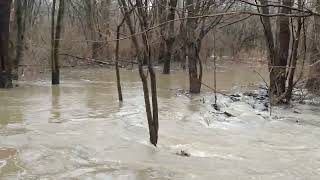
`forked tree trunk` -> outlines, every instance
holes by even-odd
[[[302,18],[298,18],[297,21],[297,28],[296,32],[294,36],[293,43],[292,47],[291,58],[289,62],[289,67],[287,75],[288,75],[288,86],[286,92],[286,101],[289,103],[291,101],[292,97],[292,93],[295,85],[294,78],[295,75],[298,58],[298,54],[299,46],[301,39],[301,34],[303,23]],[[302,0],[298,0],[298,8],[302,9]],[[293,32],[292,32],[293,34],[295,33]],[[292,24],[291,26],[293,26]]]
[[[261,20],[264,28],[264,32],[269,52],[269,74],[270,84],[269,86],[270,100],[272,104],[277,104],[283,102],[282,99],[284,99],[286,95],[286,80],[287,82],[286,72],[288,61],[290,42],[291,33],[290,28],[290,24],[289,17],[282,16],[278,18],[279,32],[277,32],[279,36],[279,40],[277,42],[274,38],[270,18],[271,17],[263,16],[262,15]],[[269,8],[268,1],[260,0],[261,6],[262,4],[261,10],[263,14],[269,14]],[[292,0],[282,0],[282,5],[292,7]],[[291,9],[283,7],[281,9],[281,13],[287,14],[291,13]]]
[[[135,32],[132,21],[129,16],[129,9],[128,5],[125,0],[119,0],[119,4],[123,7],[123,11],[125,18],[126,23],[129,29],[132,36],[132,40],[138,59],[139,69],[139,73],[142,83],[143,88],[145,105],[147,117],[149,131],[149,135],[150,141],[154,146],[157,146],[158,138],[158,131],[159,127],[158,118],[158,107],[157,96],[156,77],[151,60],[150,47],[148,40],[148,32],[142,34],[144,52],[140,50],[137,38],[138,37],[134,36]],[[138,8],[137,10],[140,17],[140,24],[142,31],[146,30],[148,26],[146,10],[142,8]],[[148,83],[148,77],[145,73],[143,69],[144,60],[147,60],[148,66],[148,71],[150,75],[151,91],[151,103],[150,100],[149,90]],[[141,0],[137,0],[137,7],[145,7]]]
[[[290,28],[290,24],[289,17],[282,16],[284,17],[279,17],[279,46],[276,50],[276,56],[273,63],[272,64],[270,75],[270,88],[271,94],[275,97],[277,98],[273,99],[280,102],[281,97],[284,98],[284,95],[286,91],[286,71],[288,59],[290,42],[291,33]],[[292,6],[292,0],[283,0],[283,5],[290,7]],[[292,13],[290,12],[292,11],[288,8],[281,8],[281,13],[288,14]]]
[[[11,0],[0,0],[0,88],[11,88],[12,86],[11,64],[11,63],[9,59],[9,30],[10,18]]]
[[[149,129],[150,141],[154,146],[157,146],[158,138],[158,131],[159,127],[158,118],[158,107],[157,96],[156,77],[151,59],[151,50],[150,48],[148,32],[147,33],[148,26],[147,9],[138,8],[137,10],[140,21],[140,25],[142,30],[146,32],[142,34],[142,40],[143,40],[145,60],[147,61],[148,71],[150,74],[151,99],[151,104],[150,102],[149,89],[147,81],[147,75],[144,75],[143,69],[142,66],[143,65],[141,61],[139,63],[139,68],[140,76],[142,80],[143,84],[145,103],[147,116]],[[145,5],[141,0],[136,0],[137,6],[140,7],[148,7],[147,2],[149,1],[145,1]]]

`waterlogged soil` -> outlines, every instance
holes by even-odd
[[[163,180],[170,179],[179,180],[207,180],[212,179],[231,180],[235,179],[244,180],[279,180],[318,180],[320,176],[320,108],[314,105],[296,104],[292,107],[273,108],[273,115],[261,108],[257,108],[255,100],[240,93],[247,89],[255,88],[254,84],[261,83],[260,77],[250,68],[238,65],[230,68],[219,68],[218,77],[218,89],[227,93],[240,92],[239,102],[219,94],[218,102],[221,111],[216,111],[212,106],[214,99],[211,90],[204,88],[201,95],[191,96],[181,89],[188,88],[188,73],[181,71],[173,72],[172,76],[158,75],[159,116],[160,120],[159,143],[157,149],[148,143],[148,132],[141,83],[136,71],[125,70],[121,71],[124,96],[124,103],[118,103],[114,71],[109,69],[62,70],[62,82],[60,86],[51,87],[49,80],[45,78],[19,82],[19,87],[9,90],[0,90],[0,179],[9,180],[13,179],[84,180],[148,180],[152,179]],[[207,85],[212,86],[213,73],[208,70],[205,74],[204,80]],[[257,69],[264,75],[264,69]]]

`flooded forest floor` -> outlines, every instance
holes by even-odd
[[[62,81],[60,86],[52,87],[48,78],[18,82],[19,86],[12,90],[0,90],[0,179],[30,179],[67,180],[71,179],[88,180],[148,180],[152,179],[163,180],[169,179],[180,180],[201,180],[214,179],[229,180],[233,179],[246,180],[254,179],[265,180],[279,179],[286,180],[318,180],[320,176],[320,106],[313,98],[301,99],[303,94],[296,90],[296,99],[291,106],[273,107],[271,117],[268,105],[265,90],[260,88],[262,79],[250,68],[238,65],[228,68],[220,68],[218,74],[218,89],[230,96],[218,94],[217,105],[214,104],[214,96],[212,91],[203,87],[203,94],[192,96],[185,92],[188,87],[188,72],[175,71],[169,76],[158,74],[159,120],[160,118],[159,143],[157,149],[148,143],[148,132],[141,83],[136,70],[122,70],[121,74],[124,94],[124,103],[118,104],[114,70],[100,68],[79,70],[66,68],[62,72]],[[204,82],[212,87],[213,72],[205,70]],[[263,69],[255,69],[263,75],[267,72]]]

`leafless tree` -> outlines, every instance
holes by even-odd
[[[150,142],[156,147],[158,140],[158,130],[159,128],[158,115],[157,86],[156,85],[156,76],[151,59],[150,39],[149,38],[150,35],[148,31],[149,25],[148,16],[150,12],[148,11],[149,3],[148,1],[142,2],[142,0],[136,0],[135,5],[131,0],[125,1],[127,0],[119,0],[119,3],[122,8],[123,13],[126,18],[126,23],[129,29],[132,36],[132,39],[138,60],[139,68],[139,73],[142,83],[146,110],[150,137]],[[136,35],[135,31],[131,17],[129,15],[130,9],[135,9],[141,31],[145,33],[141,34],[142,43],[142,47],[139,46],[138,39]],[[147,74],[143,67],[144,61],[145,59],[147,62]],[[150,84],[151,90],[149,92],[148,81],[148,76],[150,79]],[[150,99],[150,93],[151,91],[151,102]],[[139,49],[142,48],[142,50]]]

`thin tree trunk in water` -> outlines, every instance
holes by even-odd
[[[186,37],[187,41],[187,51],[189,67],[189,86],[190,93],[200,93],[201,87],[201,72],[199,76],[198,74],[198,62],[201,66],[201,62],[199,62],[199,49],[196,37],[196,35],[195,31],[197,27],[197,20],[192,18],[188,18],[186,24],[187,29],[186,27],[187,35]],[[188,17],[193,17],[195,13],[194,12],[195,5],[192,0],[188,0],[186,1],[186,5],[188,12]],[[200,72],[202,71],[200,66]]]
[[[51,62],[52,78],[52,83],[53,85],[55,80],[56,81],[55,79],[54,81],[55,74],[54,74],[56,69],[55,64],[54,54],[55,50],[54,48],[55,46],[55,20],[56,4],[56,0],[54,0],[52,1],[51,18],[51,47],[50,58]]]
[[[196,54],[197,54],[197,50],[194,46],[196,45],[192,43],[188,48],[189,73],[190,92],[191,93],[200,93],[201,87],[201,81],[198,76],[198,69],[197,64],[199,59],[198,58]]]
[[[269,76],[270,76],[274,62],[276,53],[274,52],[276,51],[275,46],[275,42],[272,31],[272,27],[270,18],[266,16],[260,16],[260,20],[263,26],[264,34],[268,49],[268,54],[269,58],[268,62]],[[261,9],[262,13],[267,15],[271,13],[270,12],[268,6],[269,5],[268,1],[262,0],[260,0],[260,4],[264,7],[261,7]],[[269,85],[268,89],[270,108],[270,116],[272,112],[272,102],[274,98],[273,97],[271,94],[271,86]],[[271,78],[270,81],[271,83]]]
[[[16,55],[15,59],[13,63],[13,77],[14,79],[18,79],[18,67],[20,62],[23,57],[24,46],[25,40],[24,35],[25,37],[26,25],[26,13],[23,13],[27,11],[27,0],[21,1],[23,0],[16,0],[16,26],[17,30],[16,39]]]
[[[320,94],[320,61],[319,63],[320,55],[320,17],[318,16],[314,16],[314,31],[315,37],[313,47],[313,51],[311,61],[311,65],[308,79],[306,87],[307,87],[309,91],[314,93],[316,94]],[[320,12],[320,0],[316,0],[317,13],[318,12]]]
[[[177,3],[177,0],[170,0],[169,3],[169,12],[167,17],[167,21],[171,21],[170,22],[167,29],[168,38],[164,41],[166,41],[167,50],[165,58],[164,66],[163,70],[163,74],[170,74],[170,67],[173,51],[173,46],[175,39],[175,31],[174,27],[175,23],[174,22]]]
[[[158,108],[157,93],[157,89],[156,76],[153,67],[152,62],[149,62],[148,68],[150,73],[151,89],[152,108],[153,120],[153,124],[154,132],[150,138],[151,143],[156,146],[158,141],[158,132],[159,128],[158,115]],[[149,61],[151,61],[150,58]]]
[[[298,57],[298,53],[299,45],[301,39],[300,34],[301,36],[302,24],[305,22],[302,22],[302,18],[299,18],[297,24],[298,22],[297,30],[295,36],[293,40],[293,46],[291,54],[291,60],[289,64],[288,84],[288,86],[286,92],[286,101],[289,103],[291,101],[292,97],[292,93],[294,86],[294,77],[296,69]],[[298,7],[302,9],[302,4],[301,0],[298,0]],[[294,33],[293,31],[292,33]]]
[[[159,127],[158,118],[158,108],[157,95],[156,82],[156,78],[151,61],[150,50],[150,46],[148,40],[148,31],[142,35],[145,53],[140,53],[138,41],[136,36],[132,36],[132,41],[134,45],[138,59],[139,69],[139,73],[142,83],[144,95],[145,105],[148,123],[150,142],[156,147],[158,140],[158,131]],[[119,0],[119,4],[123,7],[124,11],[125,20],[128,27],[131,35],[135,35],[133,24],[129,16],[129,9],[127,4],[125,0]],[[147,27],[147,23],[146,10],[142,8],[137,8],[138,14],[141,18],[140,21],[141,29],[146,31]],[[148,65],[148,70],[150,74],[151,84],[152,108],[151,106],[149,92],[147,75],[145,75],[143,68],[143,63],[146,58]],[[144,7],[141,0],[136,0],[137,7]]]
[[[149,98],[149,92],[148,85],[146,82],[147,78],[148,77],[144,75],[143,81],[142,79],[144,89],[145,97],[145,102],[146,110],[148,121],[150,138],[150,142],[155,146],[157,146],[158,138],[158,130],[159,126],[158,119],[158,109],[157,96],[156,81],[156,77],[155,73],[153,69],[153,65],[151,61],[151,54],[149,42],[148,32],[145,33],[141,35],[144,43],[145,49],[145,54],[144,52],[148,65],[148,70],[150,74],[151,92],[151,94],[152,106],[151,106]],[[147,23],[146,11],[138,10],[139,13],[142,18],[142,22],[140,22],[141,25],[144,31],[148,28]],[[143,7],[141,1],[137,0],[137,3],[138,7]],[[142,69],[142,63],[139,63],[140,69]]]
[[[59,0],[59,5],[57,21],[56,27],[53,26],[56,24],[54,23],[55,7],[56,2],[55,0],[53,1],[52,16],[52,28],[51,26],[52,34],[52,58],[52,83],[53,85],[60,84],[60,75],[59,56],[58,57],[60,42],[62,27],[64,15],[65,4],[64,0]],[[54,28],[55,28],[55,32],[54,33]]]
[[[121,24],[117,26],[117,39],[116,44],[115,63],[116,73],[117,83],[118,97],[120,102],[124,101],[123,100],[121,85],[120,75],[119,68],[119,47],[120,39],[119,41],[120,36],[120,32]]]
[[[11,2],[11,0],[0,0],[0,88],[11,88],[12,86],[11,64],[10,60],[9,59],[9,31]]]
[[[213,36],[214,40],[213,44],[214,56],[214,60],[213,58],[214,62],[214,90],[215,102],[214,100],[215,104],[213,104],[217,107],[218,107],[217,104],[217,69],[216,62],[218,54],[217,52],[216,45],[216,32],[214,32]]]
[[[170,74],[170,67],[172,55],[173,43],[174,42],[166,42],[167,48],[166,55],[165,53],[164,59],[163,74]]]

